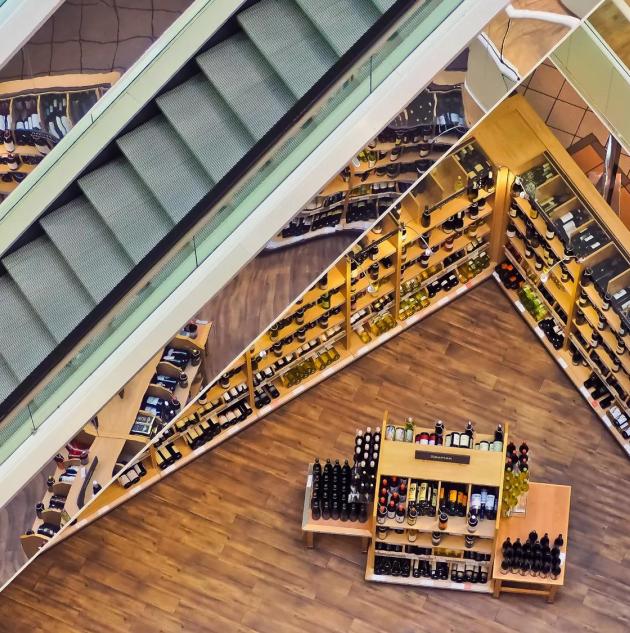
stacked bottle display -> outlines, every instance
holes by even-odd
[[[506,448],[506,459],[501,510],[502,516],[508,517],[517,506],[520,498],[529,488],[529,449],[526,442],[522,442],[518,448],[511,441]]]
[[[440,420],[436,421],[433,431],[423,430],[416,433],[416,423],[413,417],[407,417],[403,425],[397,425],[391,422],[386,426],[385,439],[390,441],[411,442],[422,445],[442,445],[449,447],[502,452],[504,433],[502,425],[498,425],[494,435],[494,440],[490,441],[485,439],[476,442],[474,439],[475,435],[474,424],[470,421],[466,422],[463,432],[454,431],[446,433],[444,422]]]
[[[320,520],[347,521],[364,523],[368,521],[372,500],[373,502],[380,447],[380,432],[377,428],[373,433],[369,426],[365,432],[357,429],[352,468],[347,458],[342,466],[337,458],[334,463],[328,458],[323,467],[317,457],[311,467],[312,477],[312,488],[310,506],[312,520]]]
[[[475,543],[474,534],[481,520],[496,520],[497,489],[473,486],[469,505],[467,494],[469,486],[453,483],[442,483],[389,476],[381,477],[377,513],[377,540],[374,546],[375,552],[374,573],[380,575],[424,577],[436,580],[450,580],[454,582],[486,583],[488,579],[488,564],[491,554],[473,550]],[[459,548],[443,547],[442,537],[449,534],[449,520],[451,516],[466,517],[466,534]],[[416,528],[420,517],[428,517],[437,522],[437,529],[431,533],[431,547],[414,545],[422,532],[422,527]],[[406,535],[409,544],[388,541],[389,534]]]
[[[564,538],[560,533],[551,545],[547,532],[541,538],[536,531],[532,531],[523,542],[518,537],[513,543],[508,537],[502,544],[501,574],[517,574],[521,576],[536,576],[553,580],[557,579],[562,574],[562,569]]]
[[[448,562],[436,560],[414,560],[407,558],[400,558],[389,556],[383,556],[376,554],[374,560],[374,574],[396,577],[403,577],[424,578],[436,581],[449,581],[457,583],[487,584],[489,577],[487,566],[480,565],[471,560],[459,562]]]

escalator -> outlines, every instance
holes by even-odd
[[[76,197],[39,218],[39,235],[1,258],[0,292],[0,397],[4,416],[18,389],[22,395],[47,371],[40,365],[63,344],[67,348],[78,325],[90,317],[115,288],[120,297],[120,284],[198,203],[211,201],[213,190],[229,173],[306,94],[394,4],[395,0],[262,0],[236,15],[237,27],[231,36],[194,58],[197,73],[157,97],[155,115],[117,139],[113,158],[77,179]],[[422,3],[399,2],[388,23],[395,22],[402,13],[400,4],[412,9]]]
[[[200,12],[188,18],[196,38],[187,48],[176,41],[150,52],[150,63],[167,72],[158,74],[149,64],[146,74],[161,81],[155,89],[138,75],[138,88],[123,77],[86,118],[46,158],[28,189],[18,188],[0,207],[0,439],[0,507],[72,436],[171,338],[173,333],[238,272],[356,153],[389,123],[505,4],[507,0],[313,0],[233,0],[243,10],[229,17],[233,9],[217,0],[196,0],[191,9],[203,4],[228,14],[228,21],[215,24]],[[178,52],[182,63],[170,60]]]

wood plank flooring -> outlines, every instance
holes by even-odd
[[[470,632],[627,632],[630,626],[630,607],[627,590],[630,580],[630,507],[627,500],[630,470],[626,457],[491,280],[305,394],[245,432],[150,489],[36,560],[0,597],[0,629],[12,633],[161,633],[182,632],[261,633],[336,632],[355,633],[463,631]],[[495,600],[487,596],[366,583],[363,579],[365,559],[356,541],[324,536],[315,551],[302,548],[300,525],[306,463],[315,456],[343,456],[351,450],[354,427],[377,424],[385,407],[396,417],[411,415],[428,424],[437,416],[458,427],[471,418],[482,432],[508,420],[515,439],[526,439],[531,447],[532,479],[573,485],[573,496],[566,584],[554,605],[546,605],[541,599],[507,595]]]

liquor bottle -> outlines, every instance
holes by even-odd
[[[430,226],[431,220],[431,214],[428,205],[425,205],[425,208],[421,216],[421,224],[424,228],[428,228]]]
[[[448,521],[448,516],[445,511],[441,511],[439,517],[438,526],[440,530],[445,530],[447,529]]]
[[[437,420],[435,424],[436,445],[443,445],[444,428],[444,424],[441,420]]]
[[[316,457],[313,464],[312,471],[313,476],[316,477],[320,476],[322,472],[322,468],[320,462],[319,457]]]
[[[377,511],[377,523],[380,524],[384,524],[387,518],[387,510],[386,506],[382,505],[379,505]]]

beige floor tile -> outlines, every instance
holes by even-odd
[[[576,91],[571,85],[568,81],[565,81],[558,98],[571,104],[583,108],[588,107],[584,100]]]
[[[556,101],[547,120],[548,125],[573,135],[575,135],[584,116],[585,109],[560,101]]]
[[[561,73],[554,67],[544,65],[540,65],[533,75],[528,87],[553,97],[557,97],[560,92],[565,80]]]
[[[571,146],[575,137],[573,135],[558,129],[549,126],[549,128],[562,144],[565,148],[565,149]]]
[[[582,138],[590,133],[595,135],[602,145],[606,143],[609,133],[607,129],[593,112],[589,110],[586,113],[578,129],[577,136]]]
[[[554,104],[554,99],[544,94],[528,88],[525,93],[525,97],[530,104],[543,120],[546,120]]]

